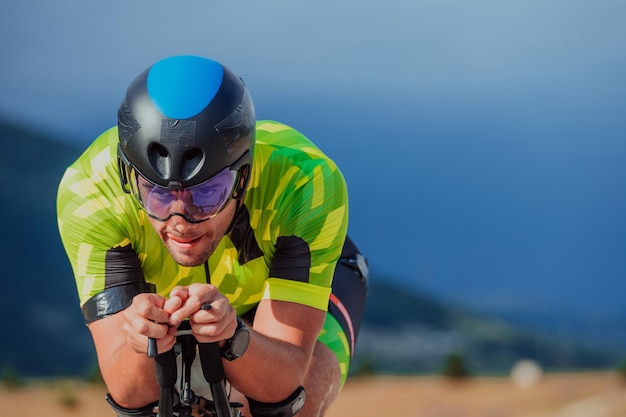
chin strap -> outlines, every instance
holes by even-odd
[[[226,234],[229,234],[232,230],[237,221],[240,216],[241,210],[243,208],[244,204],[243,199],[237,199],[236,201],[237,203],[235,211],[229,225],[227,229]]]
[[[233,196],[237,203],[235,211],[228,228],[226,234],[230,233],[239,216],[242,207],[243,207],[248,185],[251,175],[251,168],[248,164],[247,168],[243,166],[240,170],[240,175],[243,175],[243,182],[240,183],[237,190],[236,195]],[[241,174],[242,169],[243,170],[247,171]]]

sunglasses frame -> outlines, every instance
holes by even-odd
[[[175,215],[182,216],[188,223],[200,223],[211,219],[218,215],[228,204],[232,199],[239,200],[242,198],[247,187],[251,174],[251,163],[252,158],[251,151],[247,150],[241,157],[230,166],[223,169],[202,183],[189,187],[184,187],[172,188],[171,191],[182,191],[205,183],[209,181],[226,169],[236,172],[234,182],[229,196],[218,210],[214,213],[205,218],[198,220],[179,212],[170,212],[167,217],[161,218],[149,212],[143,202],[139,190],[139,176],[148,183],[163,189],[168,189],[170,188],[156,184],[148,179],[130,162],[118,143],[118,170],[122,189],[125,193],[133,195],[139,206],[147,215],[156,220],[164,222],[168,220]],[[172,182],[172,184],[180,184],[178,183]]]

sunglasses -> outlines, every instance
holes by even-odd
[[[227,205],[234,196],[237,184],[240,179],[240,167],[244,164],[236,163],[232,166],[225,168],[204,182],[190,187],[173,189],[156,184],[146,178],[132,166],[124,164],[126,172],[124,176],[128,179],[126,190],[133,194],[145,212],[151,217],[160,221],[166,221],[176,214],[191,223],[199,223],[210,219],[218,215]]]

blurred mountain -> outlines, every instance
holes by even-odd
[[[445,362],[452,356],[461,357],[471,372],[482,374],[497,374],[509,371],[515,363],[522,359],[531,359],[548,371],[562,371],[615,368],[622,358],[623,350],[610,343],[605,344],[595,343],[567,334],[556,334],[554,330],[562,323],[553,323],[550,333],[550,323],[543,323],[543,327],[534,328],[503,319],[496,314],[487,315],[477,310],[450,304],[432,296],[426,291],[416,292],[401,287],[383,276],[374,276],[371,282],[364,320],[356,350],[354,372],[360,369],[399,373],[435,373],[441,371]]]
[[[0,184],[3,191],[0,195],[0,215],[3,220],[0,256],[2,281],[5,288],[0,294],[0,324],[4,335],[0,344],[0,367],[13,368],[21,374],[31,375],[81,372],[94,363],[95,358],[87,330],[82,321],[71,269],[62,247],[56,224],[56,195],[57,187],[64,170],[81,152],[54,140],[51,136],[0,120],[0,143],[4,150],[0,155]]]
[[[46,133],[32,130],[0,119],[0,142],[5,150],[0,155],[0,184],[4,192],[0,195],[0,212],[4,221],[0,253],[4,291],[0,292],[0,324],[4,334],[0,347],[0,370],[10,370],[20,375],[44,376],[59,375],[84,375],[93,370],[96,360],[90,336],[82,321],[70,266],[62,247],[56,224],[56,193],[58,183],[66,167],[78,157],[82,150],[74,148]],[[613,346],[596,345],[591,349],[569,335],[557,338],[538,334],[530,327],[513,326],[495,315],[481,315],[441,301],[425,292],[410,290],[379,275],[372,279],[366,312],[356,353],[354,370],[367,366],[381,372],[436,372],[449,354],[461,354],[475,372],[503,372],[518,358],[534,358],[547,369],[559,370],[612,367],[620,357]],[[550,331],[550,323],[544,321],[542,330]]]

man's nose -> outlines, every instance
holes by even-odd
[[[171,213],[174,214],[171,219],[178,218],[185,221],[187,223],[186,219],[183,217],[191,218],[192,214],[192,210],[189,208],[194,206],[189,202],[182,198],[182,195],[178,195],[176,200],[171,203],[170,210]]]
[[[193,227],[193,223],[192,223],[187,219],[191,218],[185,213],[177,211],[172,214],[172,215],[167,221],[170,227],[180,234],[185,234],[189,228]]]

